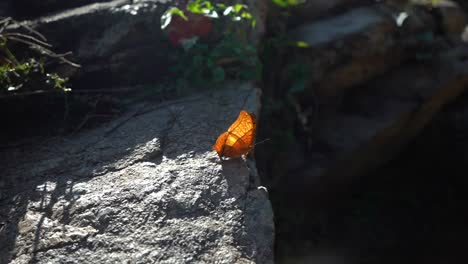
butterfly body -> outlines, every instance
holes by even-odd
[[[254,145],[255,136],[256,130],[256,119],[255,115],[244,110],[242,110],[236,120],[228,129],[228,130],[221,134],[216,141],[213,147],[213,149],[217,151],[218,155],[221,157],[237,158],[247,154],[253,149]]]

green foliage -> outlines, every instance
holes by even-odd
[[[307,42],[301,41],[297,41],[296,43],[296,47],[303,48],[309,48],[310,46]]]
[[[199,88],[208,86],[228,80],[249,80],[261,78],[262,66],[258,58],[256,48],[247,42],[247,33],[250,27],[255,27],[255,20],[245,4],[236,4],[230,5],[203,0],[193,0],[188,3],[185,11],[175,7],[170,8],[162,15],[161,24],[163,29],[169,25],[172,17],[176,15],[188,20],[187,12],[203,15],[212,18],[216,29],[213,33],[212,41],[203,41],[196,37],[182,40],[182,48],[179,52],[177,63],[170,70],[173,74],[172,79],[168,79],[164,84],[156,87],[155,92],[160,93],[173,92],[180,93],[190,87]]]
[[[68,78],[64,78],[60,77],[57,73],[47,73],[46,76],[47,77],[46,84],[53,85],[53,88],[61,90],[65,92],[71,91],[71,89],[65,86],[68,80]]]
[[[227,5],[223,3],[218,3],[214,4],[208,0],[193,0],[188,3],[186,7],[186,11],[195,14],[200,14],[209,17],[217,19],[217,18],[226,17],[230,18],[233,21],[250,21],[251,26],[253,27],[256,25],[256,21],[253,16],[248,10],[247,5],[237,3],[233,5]],[[189,20],[188,19],[184,11],[176,7],[171,7],[161,16],[161,28],[164,29],[169,25],[171,20],[174,15],[182,17],[185,20]]]
[[[187,5],[186,9],[190,12],[196,14],[201,14],[210,16],[217,17],[218,15],[215,9],[216,6],[211,3],[211,1],[203,0],[196,0],[194,1],[190,1]]]
[[[15,64],[5,63],[7,64],[0,65],[0,94],[6,96],[28,94],[35,91],[38,92],[50,91],[65,92],[72,91],[66,85],[67,79],[61,77],[55,73],[48,73],[44,70],[44,66],[43,62],[38,61],[34,58],[30,58],[26,61],[21,63]]]
[[[219,42],[213,45],[198,42],[189,49],[183,52],[178,62],[171,70],[178,79],[176,85],[180,88],[189,84],[193,86],[198,87],[211,83],[218,83],[228,79],[239,80],[248,80],[260,77],[261,69],[256,50],[252,45],[248,45],[237,40],[235,34],[228,33],[223,36]]]
[[[10,18],[0,19],[0,96],[4,97],[21,95],[25,95],[48,92],[67,92],[71,90],[66,87],[67,79],[61,77],[55,73],[49,73],[45,68],[46,63],[57,61],[63,62],[75,67],[81,67],[65,58],[66,54],[57,54],[50,50],[51,45],[45,42],[45,38],[37,32],[27,27],[26,29],[28,33],[24,33],[20,30],[24,29],[21,25]],[[17,48],[23,56],[19,59],[12,53],[11,46]],[[11,29],[7,26],[12,25],[17,25],[16,29]],[[21,47],[21,45],[13,45],[18,43],[26,46],[26,48]],[[34,56],[30,54],[39,54]]]
[[[280,7],[285,8],[296,6],[302,4],[306,2],[306,0],[272,0],[272,2]]]
[[[43,63],[33,58],[31,58],[25,62],[17,64],[18,65],[6,64],[0,65],[0,94],[5,95],[20,95],[35,91],[47,91],[67,92],[72,91],[66,85],[67,79],[61,77],[55,73],[47,73],[45,72]]]
[[[161,29],[163,29],[167,27],[170,23],[172,18],[172,16],[176,15],[184,19],[184,20],[188,20],[188,19],[183,11],[176,7],[171,7],[162,15],[161,20]]]

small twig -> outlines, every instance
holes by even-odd
[[[1,27],[0,30],[0,37],[6,38],[7,40],[11,40],[28,45],[32,48],[47,56],[51,58],[57,59],[64,63],[68,64],[74,67],[79,68],[82,66],[73,62],[66,58],[66,56],[73,54],[70,52],[59,54],[56,53],[51,50],[52,46],[47,40],[44,36],[24,23],[20,23],[16,21],[10,17],[1,20],[0,23]],[[10,32],[14,26],[15,29],[22,28],[29,32],[29,34],[27,34],[16,32]]]
[[[9,61],[13,63],[14,65],[18,65],[20,64],[16,58],[11,52],[5,45],[0,45],[0,49],[4,52]]]
[[[23,38],[27,39],[32,42],[36,42],[41,45],[52,48],[51,47],[53,46],[51,44],[47,43],[36,38],[32,36],[20,33],[14,32],[10,32],[12,33],[6,33],[2,35],[8,38],[13,39],[13,37],[16,37]]]
[[[55,54],[57,53],[52,54],[53,58],[54,56],[57,57],[61,57],[70,56],[74,53],[70,51],[68,52],[63,53]]]
[[[266,142],[272,139],[268,138],[265,138],[267,139],[261,140],[261,141],[254,144],[255,146]]]
[[[34,35],[41,39],[41,40],[45,42],[47,40],[44,35],[43,35],[26,24],[25,23],[21,23],[15,20],[10,17],[7,17],[0,21],[0,25],[2,25],[2,27],[0,29],[0,33],[1,33],[11,26],[15,28],[22,28],[29,32],[29,33]]]
[[[11,20],[13,18],[9,17],[7,17],[5,18],[1,20],[0,19],[0,24],[6,23],[7,22]]]
[[[10,16],[9,18],[6,18],[0,21],[0,24],[4,25],[0,28],[0,33],[2,33],[10,24],[12,20]]]
[[[77,68],[81,68],[81,65],[72,62],[66,58],[62,55],[57,54],[50,50],[44,47],[37,44],[31,43],[28,42],[17,38],[12,37],[12,39],[14,39],[20,42],[22,42],[29,45],[33,48],[37,49],[40,52],[52,58],[55,58],[60,60],[65,63]]]
[[[22,23],[20,23],[12,19],[11,21],[18,26],[25,29],[31,33],[37,36],[43,40],[43,41],[47,41],[47,38],[43,35],[26,24]]]

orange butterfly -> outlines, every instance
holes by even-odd
[[[256,130],[256,119],[255,115],[244,110],[242,110],[239,115],[237,119],[228,129],[228,130],[220,135],[217,140],[213,147],[217,152],[220,157],[228,157],[235,158],[240,157],[248,153],[253,149]]]

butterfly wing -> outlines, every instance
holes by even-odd
[[[239,115],[235,122],[228,128],[228,130],[219,136],[213,148],[217,151],[218,155],[222,157],[239,157],[249,152],[253,148],[253,144],[255,136],[256,128],[256,119],[255,115],[246,111],[242,110]]]
[[[253,129],[249,131],[242,137],[237,139],[237,140],[233,146],[226,149],[225,151],[225,155],[231,157],[239,157],[245,154],[246,154],[252,150],[253,146],[254,137],[255,133],[254,129]]]
[[[221,157],[225,150],[225,147],[229,133],[227,132],[225,132],[221,134],[216,141],[216,142],[213,146],[213,148],[218,154]]]

